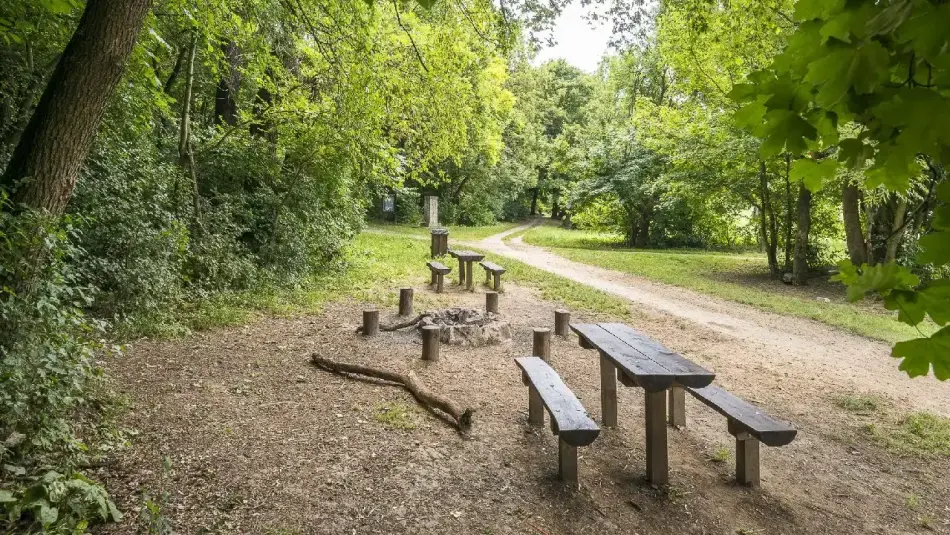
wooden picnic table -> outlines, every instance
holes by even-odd
[[[626,325],[617,323],[596,324],[571,324],[571,328],[579,337],[581,348],[598,350],[600,354],[601,396],[602,419],[605,426],[617,426],[617,379],[626,386],[639,386],[645,390],[646,462],[648,481],[657,484],[668,484],[669,478],[667,427],[667,390],[672,400],[684,396],[684,387],[701,388],[710,385],[716,375],[657,343],[641,333]],[[669,406],[682,410],[683,402]]]
[[[465,285],[469,291],[474,291],[473,272],[473,264],[484,259],[484,255],[479,253],[465,250],[458,251],[456,250],[449,250],[448,252],[452,257],[457,259],[459,263],[459,285]]]

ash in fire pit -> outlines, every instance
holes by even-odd
[[[480,346],[496,344],[511,340],[511,331],[509,323],[502,320],[498,314],[471,309],[461,308],[451,308],[439,311],[428,311],[420,320],[417,326],[418,330],[427,325],[438,325],[441,329],[441,341],[446,344]]]

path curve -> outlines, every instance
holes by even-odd
[[[648,314],[672,316],[733,339],[738,343],[764,346],[768,351],[753,351],[748,354],[774,356],[771,368],[778,362],[805,369],[828,382],[898,398],[912,407],[934,411],[950,416],[950,382],[942,383],[931,377],[911,379],[897,369],[897,361],[890,357],[890,346],[812,320],[779,315],[689,290],[658,283],[639,277],[572,261],[539,247],[527,244],[518,236],[506,242],[507,238],[540,223],[538,220],[483,239],[476,246],[494,254],[511,258],[534,267],[626,299],[644,308]]]

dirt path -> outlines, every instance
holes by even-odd
[[[733,364],[746,366],[752,364],[771,375],[787,373],[789,368],[821,380],[836,390],[874,393],[898,400],[909,408],[928,410],[950,416],[950,384],[941,383],[930,377],[911,380],[897,369],[897,363],[890,355],[889,345],[851,334],[811,320],[778,315],[677,287],[652,282],[646,279],[572,261],[539,247],[525,244],[519,235],[506,244],[507,237],[523,232],[538,222],[532,222],[487,238],[473,245],[497,255],[509,257],[532,266],[630,300],[643,312],[650,315],[665,315],[689,323],[688,328],[699,326],[735,340],[737,345]],[[752,353],[766,356],[753,364],[746,359]],[[742,346],[762,346],[766,351],[746,351]],[[674,338],[660,340],[675,349],[678,341]]]

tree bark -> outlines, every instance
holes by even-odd
[[[125,66],[151,5],[151,0],[88,0],[78,26],[59,61],[32,116],[15,149],[0,182],[0,186],[13,193],[12,198],[17,203],[58,215],[64,211],[74,189],[81,168],[92,144],[110,96],[123,75]]]
[[[216,88],[215,99],[214,124],[226,124],[234,127],[238,122],[238,112],[235,98],[240,84],[240,73],[239,69],[240,51],[235,41],[230,41],[222,47],[228,66],[227,75],[221,78]]]
[[[808,274],[809,269],[807,256],[808,254],[809,236],[811,220],[811,215],[812,193],[802,184],[799,189],[799,193],[797,205],[798,225],[796,240],[795,254],[793,266],[793,279],[796,285],[803,285],[807,284]]]
[[[785,243],[784,252],[784,268],[787,273],[792,270],[793,232],[793,199],[791,190],[790,171],[790,166],[791,156],[786,153],[785,158],[786,167],[784,179],[785,179],[785,220],[784,239]]]
[[[895,261],[898,249],[903,239],[906,227],[907,200],[901,197],[894,206],[892,224],[889,235],[886,240],[886,247],[884,263]]]
[[[195,166],[194,153],[191,141],[191,107],[193,98],[194,66],[198,37],[196,33],[192,38],[189,52],[181,119],[179,146],[179,153],[180,165],[190,176],[192,188],[193,215],[195,222],[200,221],[200,197]]]
[[[858,266],[867,263],[867,253],[859,209],[859,200],[860,192],[858,186],[849,181],[844,184],[842,195],[842,207],[847,248],[851,262]]]
[[[760,177],[760,195],[762,203],[761,219],[762,234],[765,242],[768,261],[771,277],[779,277],[779,269],[777,255],[777,233],[775,215],[771,205],[770,194],[765,162],[760,160],[759,179]]]
[[[538,192],[538,188],[532,188],[532,197],[531,210],[530,215],[534,216],[537,212]]]

